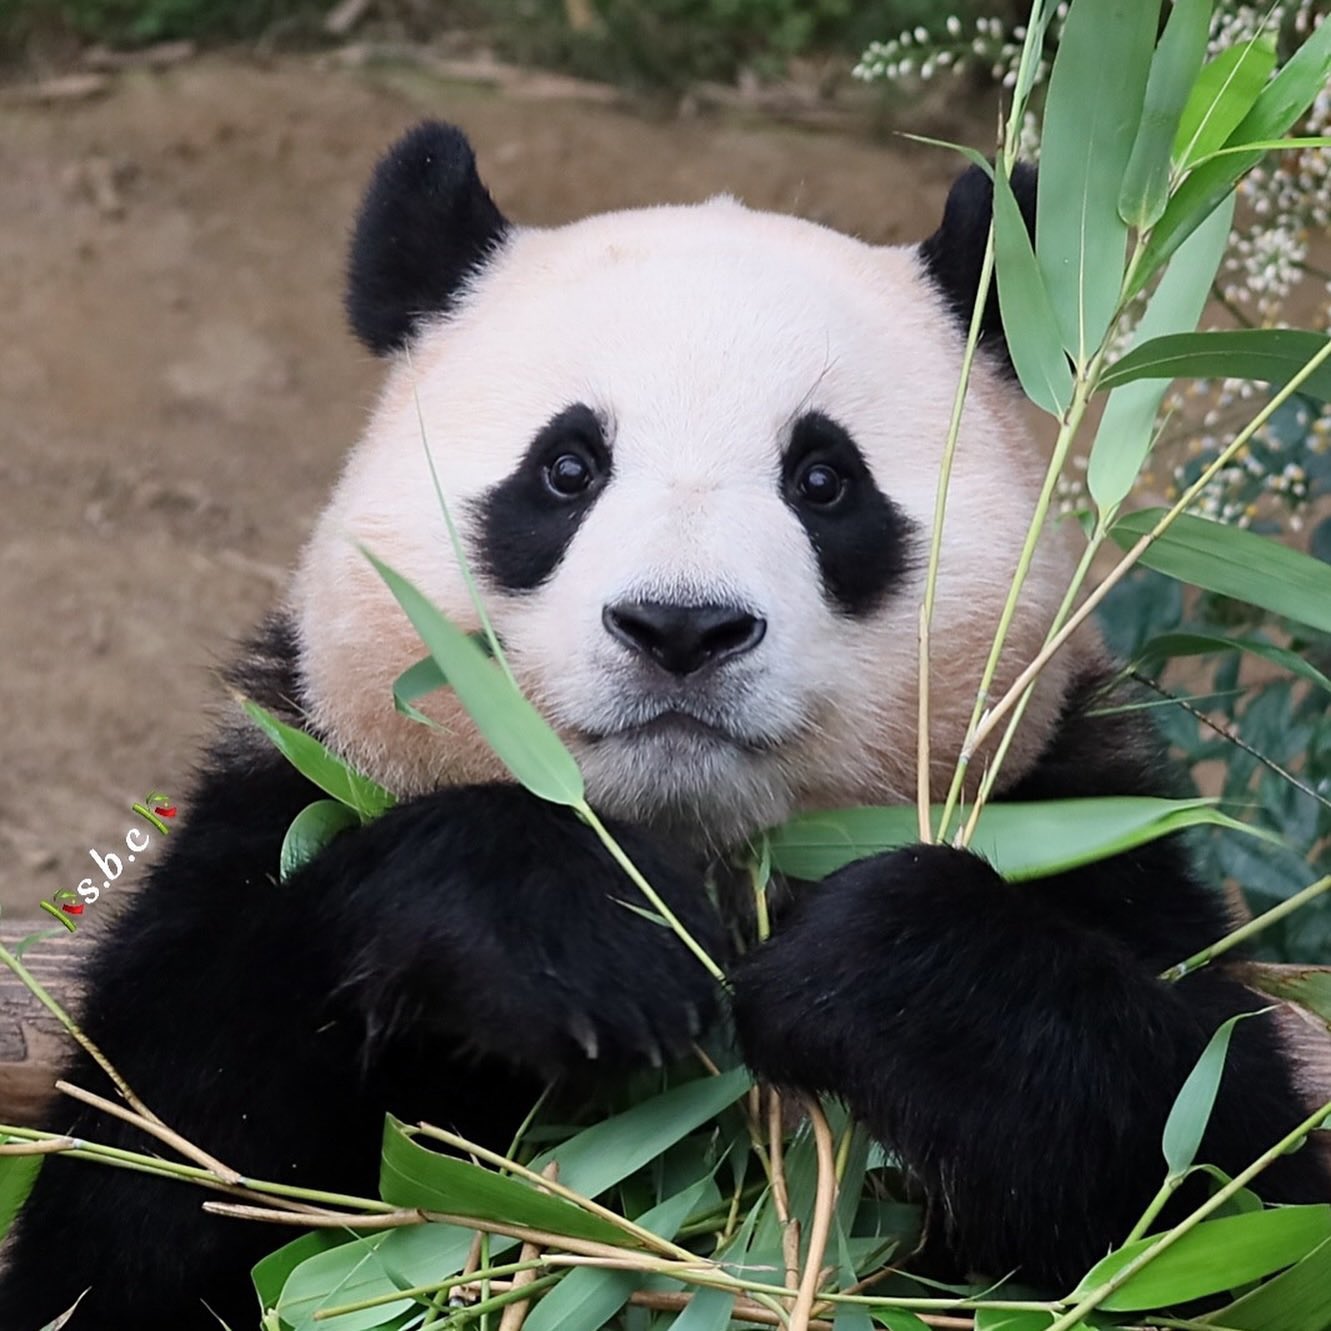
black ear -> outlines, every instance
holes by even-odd
[[[968,330],[977,291],[993,206],[993,186],[989,175],[978,166],[971,166],[956,179],[949,193],[940,227],[919,248],[927,273],[948,302],[949,308],[964,328]],[[1031,236],[1035,229],[1036,169],[1031,164],[1017,163],[1010,177],[1013,190]],[[1007,358],[1001,323],[996,282],[991,282],[982,322],[984,344]]]
[[[374,352],[384,356],[406,345],[423,318],[449,309],[465,277],[481,265],[503,240],[509,226],[478,177],[472,147],[460,129],[440,122],[423,122],[398,140],[378,162],[358,215],[351,248],[345,304],[353,332]]]

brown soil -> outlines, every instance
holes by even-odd
[[[379,371],[344,330],[339,302],[346,229],[373,158],[405,126],[427,113],[460,120],[474,136],[487,179],[509,215],[532,222],[558,221],[601,209],[730,192],[757,206],[794,211],[883,242],[922,236],[937,217],[953,165],[944,154],[724,117],[650,122],[627,111],[547,96],[498,95],[404,69],[355,70],[304,57],[267,61],[216,55],[163,70],[118,73],[99,96],[41,104],[0,91],[0,354],[0,899],[9,922],[42,916],[37,901],[91,873],[89,849],[123,851],[131,803],[156,788],[181,797],[218,693],[211,669],[270,604],[374,393]],[[83,920],[94,931],[109,909],[98,902]]]

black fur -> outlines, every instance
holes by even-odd
[[[496,584],[510,591],[533,590],[551,575],[585,517],[610,478],[611,460],[599,418],[586,404],[575,404],[558,413],[537,435],[516,469],[482,498],[474,508],[481,567]],[[553,494],[543,479],[544,470],[561,455],[572,451],[586,458],[599,478],[582,494],[572,499]]]
[[[463,283],[503,241],[509,226],[477,175],[473,151],[464,134],[454,126],[425,121],[392,146],[377,165],[357,220],[350,254],[346,308],[353,331],[375,354],[386,355],[407,345],[423,319],[450,310]]]
[[[734,975],[736,1023],[749,1064],[773,1082],[835,1093],[897,1154],[933,1203],[928,1261],[937,1269],[998,1277],[1016,1269],[1024,1280],[1063,1292],[1129,1230],[1164,1178],[1160,1136],[1173,1099],[1211,1034],[1229,1015],[1261,1007],[1259,998],[1215,969],[1170,986],[1157,973],[1226,932],[1222,901],[1191,878],[1182,844],[1174,839],[1053,878],[1009,886],[979,857],[944,846],[919,846],[858,862],[797,895],[791,916],[771,942],[745,960]],[[1235,1174],[1304,1117],[1270,1024],[1258,1019],[1238,1026],[1201,1158]],[[1040,767],[1010,795],[1014,799],[1159,792],[1160,761],[1137,718],[1087,718],[1080,704],[1068,717]],[[1254,1186],[1270,1201],[1331,1200],[1331,1182],[1308,1151],[1277,1161]]]
[[[976,297],[992,214],[993,184],[986,172],[974,164],[961,174],[951,187],[940,226],[919,248],[928,275],[938,287],[963,332],[969,328]],[[1012,371],[1002,327],[996,281],[991,281],[982,321],[982,346],[993,352],[994,359]],[[1010,177],[1013,190],[1030,234],[1034,237],[1037,176],[1034,166],[1018,162]]]
[[[818,412],[809,412],[796,423],[782,460],[783,497],[804,527],[816,555],[826,595],[847,613],[863,617],[876,608],[909,567],[912,524],[895,504],[880,491],[858,448],[842,426]],[[846,484],[840,499],[828,508],[803,502],[794,485],[802,468],[815,463],[827,463],[844,477]]]

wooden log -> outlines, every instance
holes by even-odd
[[[57,1020],[37,1000],[13,972],[0,965],[0,1122],[18,1126],[36,1126],[51,1093],[58,1068],[68,1053],[69,1036]],[[23,954],[24,965],[66,1010],[76,1010],[79,1004],[81,968],[96,936],[87,932],[69,933],[61,929],[56,935],[33,945]],[[0,925],[0,943],[11,950],[21,939],[43,928],[40,924],[15,925]]]

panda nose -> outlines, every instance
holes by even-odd
[[[736,607],[720,605],[681,605],[653,602],[627,602],[605,607],[602,618],[608,632],[627,647],[655,662],[669,673],[683,677],[748,652],[759,644],[766,632],[766,621]]]

